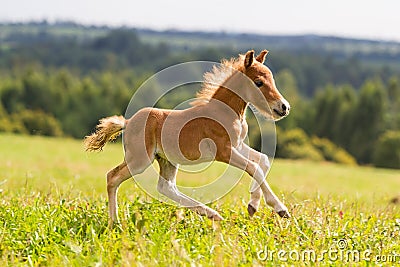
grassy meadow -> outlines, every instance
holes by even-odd
[[[131,180],[124,183],[119,191],[119,215],[122,223],[110,230],[107,225],[108,221],[105,173],[123,160],[123,152],[121,143],[108,144],[102,153],[86,154],[80,140],[21,136],[0,134],[0,266],[257,266],[294,265],[341,266],[355,265],[368,266],[379,264],[392,266],[400,263],[400,205],[389,203],[393,197],[400,195],[400,171],[365,167],[348,166],[322,162],[274,160],[268,179],[271,186],[289,208],[292,215],[292,219],[281,219],[264,204],[253,218],[249,218],[246,211],[250,178],[246,175],[228,195],[210,205],[226,219],[221,222],[213,222],[190,211],[157,201],[148,196]],[[183,183],[217,171],[222,165],[214,165],[202,174],[179,174],[178,181]]]

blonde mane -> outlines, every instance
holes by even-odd
[[[222,64],[214,65],[211,71],[204,74],[204,80],[202,84],[202,88],[198,91],[196,95],[196,99],[190,105],[195,106],[203,105],[209,102],[213,95],[228,78],[232,76],[234,72],[239,71],[243,71],[244,55],[240,54],[238,58],[224,59],[220,62]]]

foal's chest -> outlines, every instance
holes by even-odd
[[[231,138],[232,146],[236,148],[240,147],[247,135],[248,131],[248,125],[244,117],[243,119],[239,119],[235,120],[233,126],[234,132],[231,136]]]

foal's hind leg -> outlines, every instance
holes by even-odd
[[[109,202],[109,212],[111,223],[118,221],[117,208],[117,194],[118,188],[122,182],[123,182],[134,175],[142,173],[151,163],[155,157],[152,154],[151,157],[139,157],[136,159],[128,159],[129,169],[126,160],[121,164],[112,170],[107,174],[107,187]]]
[[[110,223],[112,223],[118,221],[117,208],[118,210],[117,201],[117,192],[120,185],[120,184],[126,180],[131,177],[130,171],[129,170],[125,161],[124,162],[113,169],[107,173],[107,188],[109,204],[108,203],[109,209]]]
[[[195,211],[201,215],[204,215],[213,220],[221,220],[223,219],[218,212],[195,200],[187,196],[179,191],[176,186],[176,181],[177,167],[165,159],[160,157],[156,157],[160,167],[160,175],[157,188],[160,193],[171,199],[176,202],[180,205],[188,208]]]

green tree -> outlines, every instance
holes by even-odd
[[[277,149],[276,153],[277,157],[296,159],[308,159],[318,161],[324,160],[322,153],[312,145],[310,140],[306,133],[301,129],[297,128],[285,131],[278,128],[277,135]]]
[[[329,85],[323,90],[318,92],[315,97],[311,103],[311,108],[313,109],[312,120],[313,134],[321,137],[325,137],[329,139],[333,139],[334,128],[336,127],[334,123],[338,114],[339,102],[337,98],[337,94],[333,85]]]
[[[331,140],[342,147],[349,149],[350,147],[350,141],[354,126],[353,124],[354,120],[354,113],[357,107],[357,97],[355,89],[350,85],[341,86],[337,91],[336,96],[338,105],[337,110],[335,114],[335,121],[333,121],[333,129],[332,136]]]
[[[374,165],[378,167],[393,168],[400,169],[400,131],[387,131],[381,135],[378,140],[376,144],[375,149],[373,160]]]
[[[13,115],[13,120],[18,121],[22,124],[29,134],[34,135],[57,136],[63,135],[60,123],[51,115],[45,113],[41,111],[24,110],[24,111],[14,114]]]
[[[389,103],[388,114],[387,119],[388,127],[393,130],[400,130],[400,83],[397,77],[392,77],[389,82],[388,87],[388,99],[389,97],[388,105]]]
[[[12,131],[12,125],[9,119],[8,115],[3,106],[1,102],[0,103],[0,132],[7,132]]]
[[[284,69],[277,74],[275,78],[278,89],[289,103],[291,107],[291,114],[283,120],[276,123],[283,129],[290,129],[294,128],[299,127],[299,122],[303,115],[303,111],[305,106],[305,102],[302,98],[299,92],[296,79],[292,73],[289,69]]]
[[[351,156],[348,152],[341,148],[336,145],[329,140],[324,138],[319,138],[315,136],[311,137],[311,142],[314,147],[318,149],[323,156],[325,160],[344,164],[353,165],[357,164],[355,158]]]
[[[3,85],[1,89],[1,93],[0,97],[2,104],[6,111],[10,114],[14,112],[18,111],[24,108],[24,104],[22,100],[23,89],[21,81],[18,79],[14,79],[16,80],[8,81],[4,84]]]
[[[372,161],[372,157],[373,151],[376,141],[381,133],[385,130],[384,118],[386,113],[387,96],[382,83],[376,80],[374,81],[367,81],[361,89],[356,107],[354,111],[354,118],[352,123],[353,127],[353,132],[349,138],[351,138],[350,151],[357,159],[361,163],[368,163]]]

